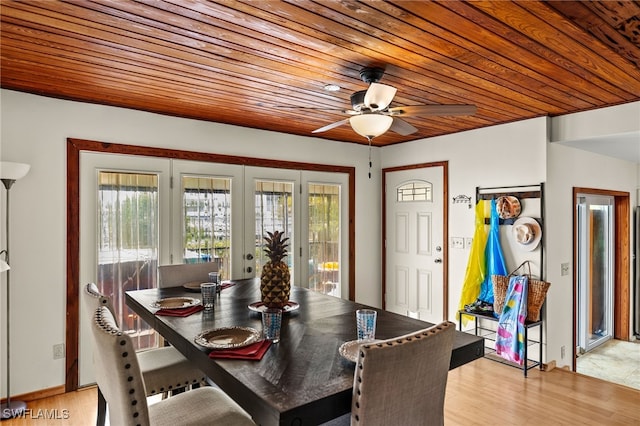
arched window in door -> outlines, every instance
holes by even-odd
[[[397,201],[401,202],[424,201],[431,202],[433,198],[433,186],[430,182],[418,180],[407,182],[397,187],[396,191],[397,195]]]

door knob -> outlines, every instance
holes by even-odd
[[[252,267],[247,267],[246,270],[247,273],[251,273],[253,271]]]
[[[248,260],[252,260],[253,259],[253,255],[250,253],[249,252],[246,256],[247,261]]]
[[[441,258],[437,258],[433,260],[435,261],[434,262],[438,264],[442,263],[442,259]]]

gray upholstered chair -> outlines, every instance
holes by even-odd
[[[206,381],[206,375],[195,367],[178,351],[173,347],[168,346],[141,351],[137,354],[139,366],[143,377],[147,396],[173,391]],[[113,312],[113,308],[108,297],[101,294],[94,283],[90,283],[85,286],[83,297],[83,303],[87,315],[91,318],[98,307],[103,306]],[[98,407],[97,426],[104,425],[106,410],[106,402],[102,393],[102,389],[98,385]]]
[[[158,266],[158,288],[176,287],[191,282],[208,282],[208,273],[218,271],[218,267],[217,263],[211,262],[207,262],[203,263],[180,264],[168,265],[164,265]]]
[[[207,386],[188,391],[150,405],[147,404],[147,394],[141,372],[138,358],[130,336],[119,329],[110,309],[105,306],[101,306],[96,309],[91,322],[91,330],[94,346],[94,362],[97,382],[108,404],[110,424],[122,426],[134,425],[149,426],[165,425],[169,426],[184,425],[227,425],[232,426],[255,425],[250,416],[235,402],[218,388]]]
[[[354,377],[351,417],[351,425],[409,425],[442,426],[444,422],[444,411],[445,393],[455,328],[455,324],[451,322],[444,322],[433,327],[399,337],[376,343],[367,344],[360,347]]]

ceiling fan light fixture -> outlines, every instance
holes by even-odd
[[[378,83],[371,83],[364,97],[364,104],[373,111],[381,111],[387,108],[395,96],[397,89],[391,86]]]
[[[350,117],[349,120],[351,126],[355,132],[366,138],[373,138],[381,135],[388,131],[393,122],[393,118],[389,116],[380,114],[363,114]]]

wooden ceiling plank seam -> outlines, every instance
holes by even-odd
[[[284,83],[280,85],[279,89],[285,88],[288,87]],[[123,49],[121,45],[116,45],[116,48],[121,50]],[[140,49],[138,53],[143,54],[143,52],[146,52],[142,49]],[[314,98],[315,103],[316,102],[318,101],[317,98]],[[78,37],[82,37],[84,35],[78,35]],[[283,75],[283,80],[284,82],[285,78]],[[157,56],[160,58],[162,58],[162,56]],[[193,62],[190,62],[190,64],[193,64]],[[104,42],[107,43],[107,41]],[[236,65],[235,65],[236,67],[238,66]],[[315,92],[314,95],[315,97]]]
[[[553,1],[548,4],[565,17],[584,29],[615,51],[619,55],[625,58],[635,66],[640,69],[640,31],[631,31],[631,35],[627,33],[624,28],[627,21],[618,22],[619,26],[609,25],[609,20],[601,17],[599,3],[589,2],[581,2],[577,4],[568,5],[562,1]],[[640,24],[640,12],[637,13],[635,20]],[[640,10],[640,4],[636,7]]]
[[[634,98],[633,94],[628,92],[628,88],[624,84],[620,88],[620,82],[629,82],[633,78],[640,82],[640,72],[634,72],[635,76],[623,72],[611,62],[619,62],[614,57],[610,63],[599,55],[594,55],[601,60],[593,61],[593,51],[581,43],[574,41],[569,37],[549,37],[554,30],[558,35],[568,33],[570,28],[576,28],[574,24],[569,21],[565,20],[566,25],[555,27],[550,25],[546,20],[539,17],[530,10],[534,9],[543,14],[541,8],[535,8],[534,4],[540,6],[541,2],[498,2],[477,0],[473,2],[473,6],[486,11],[502,21],[509,24],[515,28],[519,28],[521,33],[527,35],[541,46],[561,57],[568,58],[561,63],[566,66],[569,62],[584,73],[584,78],[597,84],[604,79],[611,85],[617,88],[622,100],[630,101]],[[504,8],[504,4],[514,5],[508,11]],[[554,11],[550,8],[544,9],[549,13]],[[573,31],[574,36],[578,35],[577,31]],[[562,44],[557,40],[562,38]],[[561,16],[555,11],[556,16]],[[627,72],[633,72],[629,68]],[[600,77],[596,81],[594,77]]]
[[[94,54],[87,54],[85,50],[80,49],[76,50],[72,55],[65,54],[63,50],[56,48],[56,58],[64,58],[81,63],[94,64],[106,68],[123,69],[121,70],[141,74],[140,69],[147,69],[152,73],[142,74],[151,78],[155,78],[164,80],[168,79],[162,77],[157,69],[153,67],[154,63],[146,63],[141,66],[142,62],[138,60],[134,67],[124,60],[116,60],[109,56],[102,58]],[[174,71],[168,68],[161,68],[171,77],[170,82],[181,81],[188,87],[188,81],[184,80],[190,80],[191,86],[198,88],[204,86],[211,86],[212,91],[215,88],[209,79],[203,79],[197,74]],[[37,49],[34,44],[24,44],[17,47],[22,55],[31,50],[36,51],[45,56],[48,51]],[[224,81],[225,86],[227,89],[233,84],[230,79],[221,79],[220,82]],[[256,91],[268,96],[273,95],[274,91],[269,91],[258,89]],[[242,79],[237,76],[236,83],[238,90],[242,89],[241,83]],[[73,52],[73,46],[69,46],[69,52]],[[194,85],[192,80],[198,81],[199,85]],[[8,37],[5,31],[5,46]],[[88,58],[95,58],[95,61],[89,61]],[[116,67],[115,64],[122,64],[122,67]],[[235,77],[231,76],[232,80]]]
[[[128,104],[138,110],[149,110],[148,105],[154,104],[161,105],[165,105],[168,98],[183,104],[187,103],[191,105],[197,106],[200,111],[207,108],[216,108],[217,112],[232,111],[238,114],[242,114],[242,109],[245,105],[241,102],[236,102],[230,99],[221,110],[219,106],[212,105],[208,102],[209,98],[190,95],[191,96],[185,98],[183,92],[171,88],[159,93],[157,89],[151,93],[144,89],[144,84],[130,84],[128,88],[123,88],[118,82],[118,76],[106,75],[101,81],[101,86],[105,88],[110,87],[111,98],[118,93],[127,94],[130,98]],[[91,94],[96,91],[91,84],[77,86],[78,79],[74,80],[75,85],[62,86],[59,79],[51,79],[51,74],[46,72],[34,73],[29,74],[26,70],[18,69],[23,77],[22,81],[30,81],[44,82],[46,86],[64,88],[74,94],[81,92]],[[255,120],[260,121],[265,117],[270,116],[276,118],[280,116],[272,114],[272,110],[255,108],[254,112],[256,117]],[[81,72],[75,71],[70,69],[70,74],[81,74]],[[201,119],[207,115],[199,114],[194,116]],[[140,99],[142,102],[136,102],[135,99]],[[99,103],[93,98],[92,102]],[[195,102],[200,98],[202,102]],[[299,117],[299,115],[292,115],[292,117]],[[31,79],[26,78],[31,74]],[[144,90],[137,90],[142,87]],[[50,84],[46,83],[51,80]]]
[[[472,49],[459,43],[454,43],[451,39],[445,40],[436,35],[427,31],[411,18],[416,16],[408,12],[402,16],[405,20],[402,37],[396,36],[386,37],[385,40],[394,44],[403,44],[405,48],[415,53],[426,57],[433,58],[447,68],[464,70],[479,77],[497,84],[506,86],[525,95],[539,99],[555,99],[555,106],[562,111],[572,106],[571,101],[576,104],[576,98],[580,100],[582,108],[590,108],[597,104],[594,99],[590,101],[584,101],[581,94],[573,96],[564,91],[554,87],[553,80],[542,81],[533,77],[527,73],[523,73],[524,67],[510,67],[504,66],[491,68],[491,72],[485,71],[485,67],[489,69],[491,63],[481,56],[474,53]],[[386,30],[393,34],[400,32],[396,17],[391,13],[389,19],[385,20]],[[446,55],[452,53],[456,56],[472,54],[479,63],[472,65],[454,59]],[[384,5],[379,9],[374,9],[388,14],[391,5],[387,3],[373,3],[367,3],[368,9],[375,5]],[[354,15],[363,13],[364,5],[356,12],[350,11],[350,17],[355,19]],[[420,33],[419,35],[411,35],[406,23]],[[335,11],[340,3],[328,3]],[[372,31],[378,35],[382,28],[377,28]],[[438,45],[448,45],[448,48],[438,49]],[[511,65],[518,65],[512,61]]]
[[[566,61],[556,52],[525,34],[518,28],[493,16],[489,11],[477,8],[475,2],[462,5],[458,2],[447,2],[442,5],[461,14],[477,19],[483,15],[491,18],[491,20],[485,20],[482,25],[485,31],[490,31],[502,34],[504,38],[511,40],[517,45],[512,48],[518,50],[520,55],[530,64],[551,76],[565,80],[567,84],[585,93],[592,93],[600,99],[602,103],[610,102],[612,94],[622,99],[629,93],[612,84],[605,78],[597,76],[572,62]],[[545,67],[549,64],[553,65],[545,71],[540,67]],[[497,52],[502,51],[498,46]]]
[[[147,79],[141,77],[130,80],[127,88],[123,88],[119,83],[122,74],[116,72],[104,71],[100,83],[101,87],[108,87],[130,93],[137,93],[141,95],[145,95],[145,102],[149,102],[148,91],[143,91],[133,90],[137,87],[145,87],[148,83]],[[164,100],[168,98],[184,101],[182,97],[183,92],[177,87],[169,86],[164,88],[163,93],[158,92],[159,86],[154,86],[154,94],[156,98]],[[45,79],[49,79],[53,71],[58,68],[52,67],[46,69],[41,67],[40,72],[31,72],[33,81],[42,81]],[[74,67],[70,67],[65,70],[65,75],[70,79],[69,84],[75,88],[81,80],[77,78],[71,79],[72,75],[91,75],[81,71]],[[245,103],[235,103],[232,98],[221,106],[216,106],[216,108],[229,109],[235,104],[241,107],[245,107]],[[213,106],[207,103],[208,98],[201,96],[194,96],[194,93],[190,93],[190,101],[192,102],[201,97],[203,105]],[[264,115],[268,115],[264,112],[270,112],[272,116],[280,116],[283,114],[273,114],[273,110],[256,108],[253,112]],[[27,75],[29,71],[29,67],[19,70],[22,75]],[[301,114],[286,114],[291,117],[300,118]],[[85,84],[87,92],[91,90],[88,84]],[[145,109],[138,106],[137,109]],[[308,119],[305,115],[301,117]],[[56,81],[60,82],[59,77]]]
[[[599,78],[573,62],[562,58],[558,53],[551,50],[537,41],[527,37],[520,41],[519,45],[531,53],[540,57],[540,63],[549,62],[554,63],[571,74],[559,73],[548,73],[551,75],[565,76],[564,79],[571,79],[571,85],[575,87],[579,87],[583,86],[592,88],[593,91],[598,87],[604,89],[608,93],[614,94],[622,98],[629,92],[620,89],[616,86],[610,83],[604,78]],[[473,9],[466,7],[461,7],[461,2],[447,2],[443,5],[461,14],[472,13],[469,11],[474,10],[478,13],[486,15],[495,19],[484,22],[483,26],[488,30],[500,32],[501,31],[506,38],[515,40],[521,32],[518,28],[508,26],[508,24],[496,18],[492,15],[490,10],[484,10],[480,8],[476,8],[476,2],[469,3]],[[606,98],[602,102],[607,103]]]
[[[397,7],[402,7],[404,12],[402,17],[418,28],[438,36],[437,27],[443,33],[447,35],[447,40],[462,46],[465,42],[473,45],[467,48],[472,54],[474,59],[465,59],[470,62],[481,58],[483,64],[492,70],[494,62],[527,76],[538,82],[538,86],[547,85],[564,94],[563,99],[577,98],[590,105],[597,105],[603,103],[602,99],[596,98],[599,87],[591,85],[592,90],[568,85],[556,78],[551,78],[547,74],[567,73],[567,71],[539,56],[533,55],[513,43],[513,41],[502,36],[502,34],[484,30],[480,24],[474,20],[470,20],[439,3],[440,14],[451,13],[446,18],[441,20],[442,24],[438,26],[415,14],[415,9],[408,10],[404,8],[414,3],[400,2]],[[461,31],[461,26],[457,21],[464,18],[471,26],[468,31],[470,36],[452,34],[451,22],[455,21],[456,31]],[[518,58],[518,61],[505,57],[500,51],[507,51],[512,53],[512,57]],[[374,4],[379,7],[388,8],[392,5],[388,2]],[[475,63],[474,67],[481,67],[479,63]],[[602,93],[610,94],[603,89]],[[476,41],[482,39],[482,44]],[[415,22],[414,18],[422,21]],[[544,69],[541,64],[545,64]],[[592,96],[591,92],[595,92]]]
[[[437,73],[433,70],[417,66],[424,58],[409,51],[405,51],[399,56],[389,56],[388,52],[394,50],[394,46],[382,40],[378,40],[385,44],[386,48],[378,48],[372,39],[360,36],[357,44],[353,39],[344,39],[349,32],[349,27],[342,24],[339,32],[343,38],[339,39],[334,37],[333,42],[341,41],[341,45],[351,44],[353,50],[366,57],[375,57],[380,61],[402,67],[407,70],[412,70],[417,73],[422,73],[429,76],[434,82],[439,81],[441,89],[463,102],[470,97],[467,93],[474,92],[477,86],[482,86],[487,90],[496,94],[494,102],[506,97],[514,102],[520,103],[520,107],[538,113],[552,106],[541,101],[536,106],[532,105],[539,101],[513,90],[508,90],[508,95],[504,92],[499,95],[498,85],[457,70],[449,68],[449,74]],[[310,26],[304,26],[317,34],[321,34],[319,27],[321,23],[315,22]],[[451,92],[457,86],[464,87],[463,91]],[[370,50],[369,45],[375,45],[377,50]],[[311,14],[302,8],[300,13]],[[263,3],[257,2],[258,7]],[[352,30],[350,36],[355,35]],[[297,0],[296,5],[301,4]],[[485,92],[482,96],[488,96]],[[314,13],[314,17],[319,15]]]
[[[551,6],[544,3],[538,3],[534,5],[524,4],[520,6],[529,12],[534,14],[544,22],[548,22],[548,13],[554,13],[563,20],[563,24],[556,27],[570,39],[577,43],[582,49],[579,54],[586,54],[591,53],[590,57],[598,57],[602,59],[596,63],[595,61],[591,62],[602,75],[607,75],[610,79],[614,76],[620,77],[621,86],[631,79],[640,80],[640,69],[633,67],[629,68],[629,61],[612,49],[610,43],[604,43],[598,39],[594,39],[586,30],[573,21],[568,19]],[[596,44],[599,44],[597,51],[592,46]]]
[[[268,34],[256,34],[253,38],[244,34],[239,31],[233,31],[240,37],[245,37],[249,40],[258,40],[265,45],[259,49],[260,51],[269,53],[264,57],[275,62],[286,64],[290,67],[293,64],[297,64],[300,69],[306,71],[299,74],[302,76],[308,74],[308,70],[310,66],[306,58],[317,58],[327,56],[321,51],[308,49],[303,45],[298,47],[305,49],[308,55],[302,58],[301,53],[291,49],[291,46],[279,45],[274,41],[279,39]],[[234,49],[238,51],[244,51],[254,53],[254,51],[248,49],[243,45],[248,42],[239,41],[230,43],[223,39],[216,39],[217,43],[213,43],[209,34],[202,30],[197,32],[185,29],[191,36],[198,35],[201,39],[203,43],[211,43],[217,45],[228,44],[229,49]],[[334,63],[327,60],[322,60],[322,62],[318,62],[317,67],[323,69],[331,69],[325,65]],[[204,21],[198,21],[205,25],[212,28],[213,23]],[[275,49],[266,46],[276,46],[280,53],[275,54]],[[186,41],[192,38],[183,34]],[[312,84],[316,80],[308,80],[308,84]],[[269,40],[267,45],[265,39]],[[165,37],[160,37],[161,41]],[[127,3],[118,3],[122,5]],[[157,28],[161,28],[160,24]],[[278,57],[278,60],[273,59]],[[334,75],[341,75],[337,73]]]
[[[133,70],[120,70],[104,69],[101,73],[100,86],[106,87],[106,82],[112,82],[107,86],[112,86],[118,89],[129,90],[134,86],[139,87],[147,87],[147,93],[158,92],[163,89],[162,96],[166,97],[175,98],[179,95],[184,96],[186,85],[173,81],[151,77],[147,75],[139,75]],[[222,99],[218,96],[211,98],[210,93],[201,88],[192,89],[188,92],[190,97],[195,98],[200,98],[203,104],[211,105],[211,100],[214,99],[220,103],[215,107],[224,109],[231,106],[240,97],[237,95],[242,93],[241,87],[235,92],[235,96],[227,95]],[[74,75],[87,77],[84,81],[79,78],[69,81],[69,84],[73,86],[79,84],[88,85],[95,82],[92,74],[83,71],[72,62],[69,65],[61,70],[64,74],[65,78],[69,79]],[[60,65],[46,67],[50,71],[44,74],[39,73],[38,78],[45,76],[55,75],[54,73],[60,74]],[[123,76],[128,76],[126,88],[122,87],[121,83]],[[271,111],[269,108],[260,108],[258,104],[254,110]],[[150,80],[156,81],[156,85],[149,86]],[[23,73],[28,72],[28,68],[22,71]],[[246,102],[239,105],[246,106]]]

